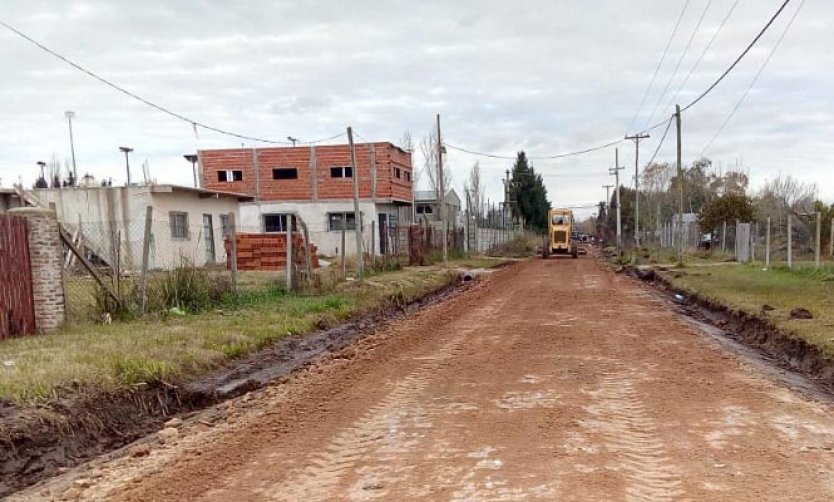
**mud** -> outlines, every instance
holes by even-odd
[[[705,322],[719,329],[723,335],[739,343],[758,351],[775,364],[789,370],[798,372],[826,387],[830,393],[834,393],[834,361],[823,353],[819,348],[778,328],[764,315],[755,315],[730,308],[695,292],[683,290],[676,287],[660,274],[650,274],[633,268],[629,271],[634,277],[653,284],[670,295],[682,295],[684,300],[678,304],[685,314],[700,321]]]
[[[175,414],[187,418],[194,412],[262,387],[343,348],[404,316],[449,297],[470,287],[477,274],[461,275],[458,280],[409,302],[397,303],[356,316],[337,326],[310,333],[289,336],[256,353],[252,354],[197,380],[179,385],[160,384],[125,392],[109,393],[78,387],[66,389],[57,401],[38,408],[20,408],[9,402],[0,401],[0,498],[105,453],[114,451],[161,428],[164,422]]]

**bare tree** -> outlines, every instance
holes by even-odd
[[[469,195],[469,200],[472,204],[470,212],[474,207],[477,212],[475,214],[476,218],[480,217],[480,212],[485,195],[485,188],[483,184],[479,163],[477,160],[470,170],[468,179],[465,185],[465,190]]]
[[[404,132],[400,142],[401,147],[407,152],[412,155],[412,164],[411,181],[412,199],[411,222],[416,223],[416,206],[415,201],[416,191],[421,177],[422,171],[419,167],[414,164],[413,156],[415,148],[411,132],[407,130]]]
[[[433,130],[424,135],[420,142],[420,149],[424,162],[424,172],[427,176],[430,188],[437,196],[439,201],[443,199],[439,193],[440,183],[437,160],[437,132]],[[448,190],[451,185],[452,181],[450,169],[446,168],[444,171],[444,185]]]

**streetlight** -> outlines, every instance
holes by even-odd
[[[293,147],[295,147],[297,142],[299,141],[299,140],[290,136],[287,136],[287,140],[291,142],[292,142]]]
[[[35,163],[39,166],[40,170],[40,179],[45,181],[46,183],[45,176],[45,170],[46,162],[42,161],[38,161]]]
[[[194,154],[187,154],[183,157],[192,164],[194,187],[197,188],[198,184],[196,164],[198,160],[198,155]]]
[[[77,173],[76,162],[74,148],[74,142],[72,124],[72,120],[75,116],[75,112],[71,111],[65,111],[65,117],[67,118],[69,127],[69,133],[71,149],[73,172],[73,180],[76,184],[78,179]]]
[[[121,146],[119,150],[125,154],[126,164],[127,182],[126,186],[130,186],[131,178],[130,174],[129,157],[129,153],[133,151],[133,148]]]

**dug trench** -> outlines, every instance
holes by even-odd
[[[671,299],[679,312],[697,321],[714,327],[716,333],[755,352],[761,357],[783,369],[801,374],[815,384],[829,396],[834,395],[834,360],[828,357],[817,347],[777,327],[764,315],[757,315],[734,309],[694,291],[681,289],[653,269],[647,269],[632,266],[622,269],[628,274],[651,285]],[[675,300],[675,294],[684,299]]]
[[[477,274],[463,272],[448,284],[410,301],[392,297],[385,306],[356,315],[333,327],[322,326],[315,332],[288,336],[259,351],[234,361],[196,380],[177,384],[163,382],[118,392],[106,392],[75,385],[63,390],[57,399],[40,407],[21,407],[0,399],[0,498],[50,477],[64,472],[92,458],[115,451],[161,428],[172,416],[185,420],[223,402],[287,377],[292,373],[334,353],[403,317],[464,292],[478,279]]]

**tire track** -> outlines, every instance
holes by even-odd
[[[454,336],[430,356],[421,358],[418,367],[410,374],[397,382],[393,390],[381,401],[372,407],[349,428],[335,435],[320,453],[313,454],[302,471],[284,482],[269,488],[265,494],[273,500],[284,502],[303,500],[308,502],[327,501],[345,496],[351,500],[370,500],[386,496],[392,486],[403,480],[409,468],[396,466],[397,458],[418,446],[437,413],[435,409],[429,410],[422,404],[426,402],[422,395],[432,382],[439,366],[454,356],[471,334],[478,333],[482,328],[480,322],[462,329],[450,329]],[[489,323],[507,303],[508,299],[497,299],[477,310],[483,323]],[[356,470],[360,477],[346,493],[338,493],[344,482]],[[360,462],[368,468],[356,469]]]
[[[628,372],[604,376],[598,390],[586,392],[595,399],[594,404],[586,407],[586,411],[595,416],[595,420],[586,421],[583,425],[604,434],[606,448],[623,459],[617,467],[626,476],[625,501],[636,502],[665,502],[679,499],[683,495],[679,470],[672,462],[666,453],[663,441],[659,436],[655,425],[633,384]]]

